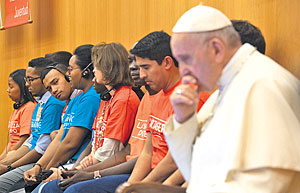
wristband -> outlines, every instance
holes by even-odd
[[[102,177],[99,170],[95,171],[94,172],[94,179],[97,179]]]
[[[9,165],[7,165],[7,171],[10,171],[16,168],[12,167],[9,163]]]
[[[38,166],[40,167],[40,170],[42,170],[42,168],[41,164],[37,163],[36,162],[33,166],[33,167]]]

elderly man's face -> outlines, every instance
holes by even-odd
[[[198,85],[201,91],[213,91],[215,87],[217,80],[218,80],[220,71],[214,62],[214,54],[212,54],[213,50],[208,42],[204,46],[199,38],[195,38],[195,34],[183,33],[173,33],[171,40],[171,47],[173,55],[177,60],[179,64],[180,73],[182,77],[187,76],[191,76],[196,79]]]

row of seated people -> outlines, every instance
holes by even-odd
[[[169,101],[170,94],[181,81],[177,63],[172,55],[170,47],[170,36],[163,32],[154,32],[141,39],[130,51],[129,63],[127,59],[128,53],[122,45],[117,43],[79,46],[70,58],[68,68],[61,61],[41,58],[31,60],[26,71],[20,69],[24,91],[20,96],[27,96],[27,100],[13,99],[19,107],[16,107],[28,133],[19,133],[19,145],[7,154],[2,154],[0,173],[1,192],[8,192],[24,186],[23,174],[29,190],[42,181],[36,177],[44,170],[52,170],[53,174],[37,187],[33,192],[78,192],[82,191],[93,192],[114,192],[117,186],[125,181],[163,182],[169,184],[181,185],[185,182],[170,154],[162,132],[166,121],[174,112]],[[136,85],[145,85],[146,91],[141,101],[132,89],[132,84],[129,69],[131,69],[131,75]],[[197,110],[199,110],[209,96],[209,93],[201,93]],[[9,87],[16,83],[13,79],[13,72],[9,79]],[[56,169],[61,164],[70,171]],[[57,134],[51,140],[50,132]],[[22,145],[30,133],[31,124],[31,134],[27,141]],[[31,97],[30,93],[36,97],[36,101]],[[28,117],[32,114],[32,120]],[[62,176],[67,179],[61,180]]]

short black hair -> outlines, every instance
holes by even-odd
[[[29,61],[28,67],[30,67],[34,68],[41,73],[46,67],[56,64],[50,60],[47,59],[43,57],[38,57],[40,58],[31,59],[33,60]]]
[[[260,30],[255,26],[247,21],[241,20],[231,20],[233,26],[238,33],[239,33],[241,40],[242,43],[248,43],[256,47],[258,51],[262,53],[263,54],[265,54],[265,50],[266,46],[265,40]]]
[[[73,54],[76,55],[76,63],[80,68],[82,70],[88,66],[92,61],[91,58],[91,54],[93,46],[94,45],[88,44],[84,45],[81,45],[76,48]],[[93,70],[93,65],[90,65],[89,68],[92,72]]]
[[[53,64],[45,68],[41,73],[41,77],[40,77],[42,81],[42,83],[45,77],[50,71],[54,69],[58,71],[62,74],[65,75],[63,76],[67,77],[66,72],[67,74],[67,67],[64,65],[60,63],[53,63]],[[66,78],[67,79],[68,82],[69,80],[70,79]]]
[[[170,42],[171,36],[166,33],[162,31],[156,31],[151,33],[144,37],[140,40],[138,42],[130,51],[130,53],[136,56],[143,58],[147,58],[151,60],[154,60],[160,65],[166,56],[170,56],[173,60],[176,67],[178,67],[178,63],[174,57],[173,57],[170,46]]]
[[[67,67],[68,67],[70,58],[72,57],[72,54],[70,52],[64,51],[56,51],[58,52],[49,53],[45,55],[45,58],[54,62],[55,62],[65,65]]]

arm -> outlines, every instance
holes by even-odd
[[[151,170],[152,154],[152,136],[150,132],[147,132],[147,136],[145,144],[142,152],[137,161],[130,177],[128,180],[128,182],[134,182],[143,180],[148,174]]]
[[[73,167],[74,168],[78,169],[77,168],[77,167],[80,168],[80,162],[87,156],[91,153],[92,147],[92,143],[91,140],[84,150],[80,155],[76,161]]]
[[[108,168],[101,170],[100,171],[101,176],[107,176],[123,174],[130,174],[132,171],[135,165],[138,158],[134,158],[126,162],[124,162],[118,165]]]
[[[265,193],[270,192],[275,193],[290,192],[291,190],[289,189],[293,182],[295,183],[296,173],[295,171],[275,168],[258,168],[258,169],[239,171],[241,172],[233,172],[233,174],[229,176],[229,178],[225,184],[226,190],[224,188],[220,192],[220,187],[225,186],[221,184],[217,184],[214,189],[211,190],[212,193],[216,192],[231,193],[246,192]]]
[[[144,182],[161,182],[163,181],[171,175],[177,168],[177,167],[174,161],[170,152],[168,152],[166,156],[163,159],[149,174],[143,181]]]
[[[4,149],[1,155],[0,156],[0,163],[1,161],[2,160],[7,156],[8,150],[10,147],[11,143],[9,142]]]
[[[58,145],[59,147],[61,137],[63,133],[63,125],[61,125],[61,127],[57,135],[46,150],[44,154],[37,162],[38,164],[33,167],[33,168],[29,170],[24,173],[24,177],[25,181],[29,182],[30,181],[39,173],[41,169],[46,167],[50,160],[53,155],[57,149]]]
[[[179,169],[178,169],[162,183],[165,185],[180,185],[184,183],[185,181]]]
[[[93,171],[100,170],[111,167],[115,166],[121,163],[126,162],[126,156],[129,155],[130,151],[130,145],[128,144],[124,149],[120,151],[103,161],[97,164],[88,167],[83,171],[89,171],[89,172]]]
[[[42,168],[46,168],[46,167],[53,156],[57,150],[61,142],[62,141],[60,141],[63,134],[63,125],[61,125],[61,128],[59,130],[57,135],[54,139],[49,145],[45,152],[41,158],[42,159],[39,159],[37,163],[39,163],[40,164]],[[34,167],[38,167],[40,166],[36,166]]]
[[[42,155],[38,153],[35,149],[32,150],[20,159],[10,165],[14,168],[18,168],[16,167],[22,166],[27,164],[36,162]]]
[[[1,161],[1,164],[7,165],[12,163],[18,160],[28,153],[30,151],[28,147],[23,145],[22,147],[21,147],[12,154],[8,155],[6,158]]]
[[[77,171],[75,171],[65,172],[67,176],[71,176],[70,178],[61,181],[60,186],[63,189],[65,189],[71,185],[80,181],[89,180],[89,179],[93,179],[94,175],[93,171],[100,170],[100,174],[103,176],[115,175],[119,174],[130,173],[132,170],[137,159],[133,159],[127,162],[126,161],[126,155],[128,155],[130,151],[130,145],[128,144],[123,150],[118,152],[111,157],[95,165],[89,167],[83,170]]]
[[[12,150],[16,150],[21,147],[24,142],[28,139],[29,135],[23,135],[19,137],[21,138],[20,139],[15,145],[12,149]]]
[[[46,168],[46,169],[50,169],[52,167],[58,167],[59,165],[59,163],[63,163],[70,159],[73,154],[78,150],[87,134],[88,134],[89,130],[85,128],[81,127],[70,127],[69,131],[66,136],[65,138],[60,144],[56,151],[51,160],[48,164]]]

